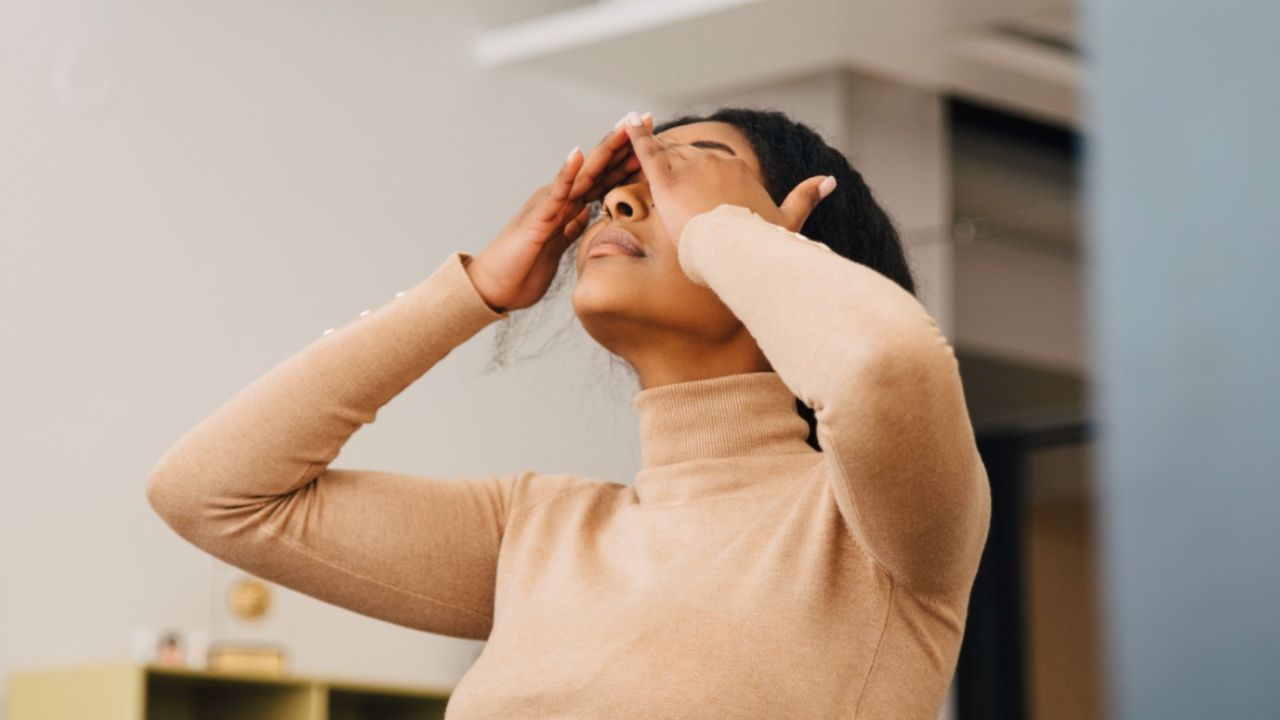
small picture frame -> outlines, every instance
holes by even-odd
[[[177,630],[166,630],[159,634],[155,651],[155,664],[166,667],[187,667],[187,652],[186,643],[183,633]]]
[[[152,665],[202,670],[207,668],[209,640],[207,632],[202,629],[168,628],[157,629],[146,627],[138,627],[133,630],[131,638],[132,656],[136,662]]]

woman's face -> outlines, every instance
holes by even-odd
[[[639,351],[638,344],[659,345],[680,335],[699,344],[723,344],[741,338],[743,326],[710,289],[693,283],[679,266],[676,246],[653,208],[649,185],[642,172],[626,184],[613,187],[603,197],[602,209],[576,243],[576,283],[572,297],[574,309],[585,329],[600,343],[621,356]],[[657,135],[664,140],[740,157],[748,164],[757,177],[761,176],[758,159],[744,135],[731,124],[720,122],[700,122],[671,128]],[[587,257],[592,238],[607,228],[621,228],[632,234],[643,252],[643,257],[620,254],[597,254]]]

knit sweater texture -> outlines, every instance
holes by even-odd
[[[643,465],[631,484],[530,470],[472,477],[416,475],[332,466],[346,441],[384,406],[455,348],[507,314],[486,304],[465,270],[473,256],[455,251],[431,274],[384,305],[318,338],[237,393],[174,442],[147,477],[146,495],[153,508],[176,533],[210,554],[255,575],[358,613],[431,633],[487,641],[451,695],[445,718],[702,719],[736,717],[934,720],[941,709],[957,660],[970,592],[989,527],[991,496],[965,403],[954,349],[916,298],[883,275],[739,206],[724,205],[690,219],[678,245],[680,268],[694,282],[711,288],[751,333],[774,369],[647,387],[634,395]],[[820,452],[807,445],[808,426],[796,410],[797,397],[815,411]]]

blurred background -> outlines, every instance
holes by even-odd
[[[482,644],[421,633],[367,618],[247,577],[185,543],[154,514],[143,495],[145,477],[167,447],[231,395],[323,332],[419,281],[456,249],[478,254],[575,144],[588,148],[628,110],[652,111],[657,119],[732,103],[777,108],[812,126],[848,155],[900,226],[925,304],[958,350],[970,410],[993,487],[993,525],[945,718],[1278,718],[1280,558],[1275,507],[1280,498],[1280,283],[1280,156],[1277,139],[1280,5],[1254,1],[1185,8],[1151,0],[904,0],[296,1],[3,0],[0,4],[0,295],[5,307],[0,365],[0,555],[0,677],[127,660],[199,667],[209,646],[279,648],[297,674],[447,688],[465,673]],[[630,380],[576,324],[565,291],[537,307],[510,367],[486,370],[496,327],[488,328],[407,390],[344,448],[338,465],[448,475],[513,472],[529,467],[629,482],[640,465]],[[167,632],[180,639],[178,656],[161,653]],[[167,685],[170,701],[196,689]]]

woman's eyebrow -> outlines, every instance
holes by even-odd
[[[682,144],[703,149],[721,150],[737,157],[737,153],[728,145],[717,141],[709,140],[696,140]],[[618,185],[626,184],[643,173],[638,169],[622,180]]]
[[[696,140],[686,144],[691,146],[706,149],[722,150],[736,156],[736,152],[729,146],[723,143],[717,141],[707,140]]]

